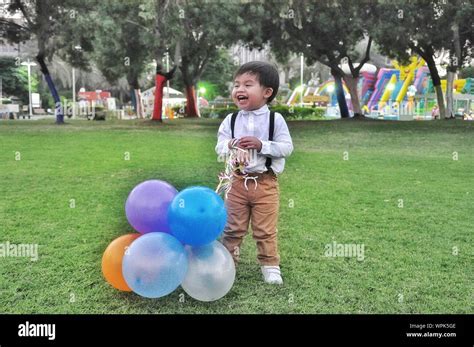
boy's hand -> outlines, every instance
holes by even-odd
[[[251,136],[247,136],[241,138],[238,144],[239,147],[246,149],[257,149],[257,150],[259,153],[262,147],[262,142],[256,137]]]
[[[230,149],[234,149],[232,148],[238,147],[238,145],[239,139],[233,138],[235,139],[233,139],[228,142],[228,148]]]
[[[244,166],[244,167],[248,165],[250,161],[250,156],[248,150],[244,150],[241,149],[237,150],[236,159],[236,164],[240,166]]]

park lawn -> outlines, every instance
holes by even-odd
[[[111,240],[132,230],[125,217],[124,203],[129,192],[139,182],[154,178],[169,181],[179,190],[192,185],[216,186],[218,173],[224,165],[216,160],[214,149],[219,120],[172,120],[161,125],[145,121],[68,121],[68,125],[56,126],[50,121],[4,121],[0,123],[0,243],[39,243],[39,260],[35,262],[27,258],[0,258],[0,313],[455,313],[473,313],[474,139],[474,123],[459,121],[416,122],[340,121],[288,122],[296,148],[279,180],[281,196],[279,238],[285,284],[280,287],[264,285],[256,259],[256,247],[250,235],[245,241],[234,287],[223,299],[212,303],[198,302],[186,295],[180,287],[167,297],[154,300],[116,291],[105,282],[101,273],[101,255]],[[325,245],[334,243],[364,245],[364,259],[325,256]]]

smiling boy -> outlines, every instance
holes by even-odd
[[[236,263],[239,259],[241,243],[251,223],[253,235],[257,245],[258,258],[265,283],[282,284],[277,237],[277,227],[279,204],[279,188],[278,177],[284,170],[285,160],[293,151],[292,140],[286,123],[281,114],[271,112],[267,105],[275,98],[279,87],[279,74],[274,66],[265,62],[256,61],[243,64],[235,74],[232,98],[239,109],[239,113],[229,114],[221,124],[218,132],[217,155],[227,155],[233,149],[240,148],[240,150],[253,152],[252,160],[240,163],[244,166],[243,172],[234,175],[231,188],[226,198],[228,217],[222,241],[224,245],[232,254]]]

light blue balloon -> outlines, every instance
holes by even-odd
[[[214,241],[222,232],[225,226],[227,217],[227,212],[221,197],[209,188],[196,186],[185,189],[176,195],[172,201],[168,213],[168,221],[171,232],[178,240],[187,245],[198,246],[208,244]]]
[[[185,248],[188,253],[189,264],[187,273],[181,285],[185,292],[196,300],[208,302],[218,300],[227,294],[233,286],[236,274],[234,261],[228,250],[219,241],[215,241],[210,244],[199,246],[186,246]]]
[[[159,232],[152,232],[143,235],[134,241],[125,252],[123,259],[122,270],[125,280],[131,289],[139,295],[149,298],[158,298],[169,294],[175,290],[182,282],[187,272],[188,266],[188,258],[185,250],[182,244],[174,237],[168,234]]]

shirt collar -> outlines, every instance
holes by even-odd
[[[270,111],[266,103],[265,105],[264,105],[258,109],[249,111],[243,111],[245,110],[240,111],[242,115],[247,116],[251,114],[258,116],[267,114]]]

